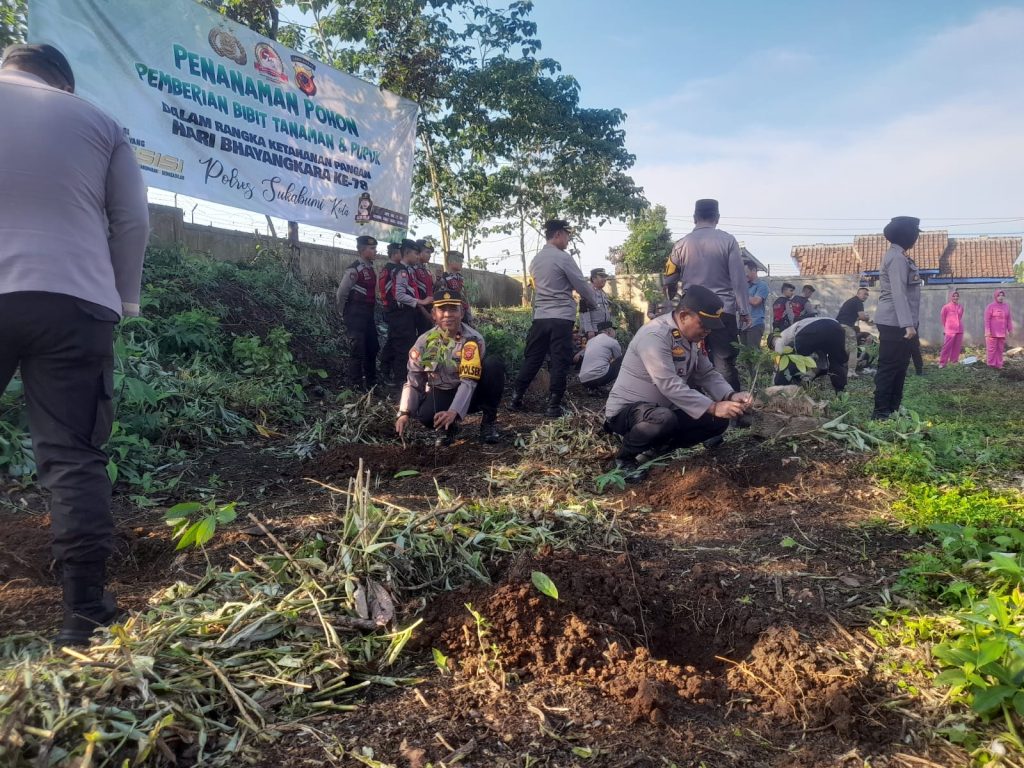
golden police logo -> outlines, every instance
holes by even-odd
[[[215,27],[208,33],[208,41],[212,49],[219,55],[235,62],[240,66],[244,66],[247,61],[247,54],[238,39],[227,29],[223,27]]]
[[[446,299],[451,299],[451,295],[448,291],[443,294],[443,298]]]
[[[314,73],[316,65],[304,57],[292,54],[291,59],[295,75],[295,82],[300,91],[311,97],[315,95],[317,91],[317,87],[314,81]]]
[[[462,358],[459,367],[459,377],[465,379],[477,381],[481,378],[482,372],[482,368],[479,359],[477,342],[470,341],[465,344],[462,350]]]
[[[254,66],[257,71],[269,80],[281,82],[287,82],[287,75],[285,74],[283,61],[277,52],[271,45],[262,42],[255,45],[255,57]]]
[[[680,346],[676,346],[672,348],[672,355],[675,357],[680,357],[685,356],[686,352],[684,348]]]

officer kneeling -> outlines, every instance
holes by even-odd
[[[626,472],[628,480],[637,481],[642,475],[636,458],[640,454],[657,454],[697,444],[722,435],[729,426],[729,420],[740,416],[750,409],[753,399],[748,392],[736,392],[715,369],[699,343],[712,331],[723,327],[723,302],[714,292],[700,286],[689,286],[670,313],[658,317],[641,328],[630,343],[606,405],[606,429],[622,436],[623,444],[616,459],[616,467]]]
[[[800,355],[823,358],[827,366],[828,374],[834,389],[838,394],[844,390],[848,381],[848,358],[846,350],[846,335],[842,327],[836,320],[826,317],[812,317],[797,321],[779,334],[769,338],[769,347],[781,355],[787,347]],[[791,363],[787,368],[776,372],[774,383],[780,385],[800,382],[801,376],[796,365]],[[807,378],[814,379],[821,375],[821,371],[816,371]]]
[[[498,441],[496,418],[505,383],[505,366],[501,358],[485,358],[485,343],[481,334],[463,322],[463,297],[458,291],[443,289],[434,293],[432,309],[434,327],[419,337],[409,352],[407,380],[404,385],[395,429],[402,436],[414,415],[426,428],[438,430],[437,444],[449,445],[454,439],[459,423],[469,413],[480,411],[482,415],[480,434],[483,442],[494,443]]]

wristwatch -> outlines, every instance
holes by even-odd
[[[411,416],[411,411],[405,410],[400,410],[399,412],[399,416]]]

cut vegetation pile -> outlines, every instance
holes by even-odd
[[[609,465],[618,443],[600,430],[603,401],[571,388],[575,412],[559,420],[501,412],[504,442],[483,447],[468,428],[450,449],[435,449],[418,428],[404,443],[393,438],[394,403],[345,389],[343,332],[326,302],[331,285],[309,290],[268,253],[236,266],[176,251],[157,251],[147,264],[143,319],[124,322],[118,334],[118,420],[110,445],[119,536],[110,579],[131,615],[88,650],[52,654],[43,635],[59,617],[59,592],[47,553],[46,499],[35,484],[15,383],[0,401],[0,468],[12,476],[0,495],[0,746],[3,766],[296,765],[514,768],[724,766],[919,768],[952,765],[1024,765],[1024,414],[1017,403],[1024,362],[1013,358],[1002,373],[962,366],[908,379],[907,411],[887,422],[869,421],[871,381],[858,378],[837,398],[824,378],[797,392],[763,398],[762,429],[730,432],[724,447],[691,449],[657,461],[642,484],[629,486]],[[489,351],[517,364],[530,314],[521,308],[479,312]],[[762,391],[767,378],[764,353],[751,361]]]

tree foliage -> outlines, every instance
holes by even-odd
[[[657,205],[641,212],[628,222],[629,236],[618,250],[619,256],[618,262],[630,272],[639,275],[656,274],[661,272],[673,246],[673,237],[667,225],[666,210],[663,205]]]
[[[5,0],[0,6],[0,50],[12,44],[25,42],[27,33],[27,0]]]

